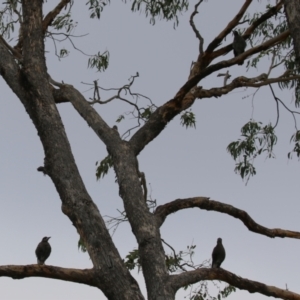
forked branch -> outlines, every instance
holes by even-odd
[[[249,6],[252,2],[252,0],[246,0],[240,10],[237,14],[228,24],[225,28],[208,46],[205,52],[210,53],[217,47],[219,46],[219,45],[222,41],[232,30],[238,23],[239,21],[243,16]]]
[[[160,206],[158,206],[154,214],[157,219],[158,225],[161,226],[165,220],[167,216],[180,210],[189,208],[193,208],[197,207],[201,209],[220,212],[241,220],[248,229],[253,232],[267,236],[271,238],[279,237],[284,238],[286,237],[291,238],[300,239],[300,232],[285,230],[279,228],[271,229],[262,226],[257,223],[250,217],[248,213],[235,207],[231,205],[220,202],[213,200],[211,200],[207,197],[193,197],[195,198],[178,199]]]

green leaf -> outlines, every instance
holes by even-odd
[[[100,163],[96,170],[96,176],[97,180],[101,179],[101,177],[103,177],[107,174],[109,170],[113,165],[113,160],[111,156],[109,155],[103,159]],[[98,164],[97,162],[96,165]]]

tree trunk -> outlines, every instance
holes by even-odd
[[[293,39],[294,48],[295,52],[296,59],[299,64],[300,60],[300,1],[298,0],[284,0],[285,11],[287,18],[291,35]]]

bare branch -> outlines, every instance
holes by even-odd
[[[201,88],[197,88],[195,92],[195,96],[200,99],[204,98],[217,97],[227,94],[231,91],[237,88],[244,87],[259,87],[264,86],[275,83],[281,82],[285,82],[287,81],[300,79],[300,75],[296,75],[288,77],[282,77],[282,76],[275,78],[267,78],[267,74],[264,73],[254,78],[247,78],[243,76],[238,77],[234,79],[231,83],[222,87],[214,88],[207,90]]]
[[[203,52],[203,48],[204,40],[199,31],[196,27],[194,23],[194,17],[197,13],[198,15],[198,9],[199,5],[203,2],[203,0],[199,0],[197,4],[196,4],[193,12],[190,17],[190,24],[196,36],[199,40],[199,52],[202,56]]]
[[[249,38],[250,36],[258,26],[268,19],[277,14],[282,7],[282,1],[280,1],[276,6],[272,7],[264,14],[259,18],[250,26],[248,28],[243,35],[243,37],[245,40]],[[212,54],[212,58],[214,59],[219,56],[227,54],[228,52],[232,50],[232,44],[230,44],[226,46],[217,50]]]
[[[268,296],[289,300],[300,300],[300,295],[286,290],[280,289],[274,286],[265,285],[265,284],[240,277],[234,274],[223,269],[211,268],[203,268],[195,270],[186,272],[176,275],[171,275],[169,279],[169,283],[176,291],[180,288],[203,280],[220,280],[225,282],[242,290],[246,290],[252,293],[259,293]]]
[[[73,282],[84,284],[97,287],[97,285],[94,280],[95,276],[95,271],[92,269],[86,269],[82,270],[78,269],[63,268],[54,266],[43,265],[39,265],[33,264],[35,265],[12,265],[0,266],[0,277],[10,277],[13,279],[21,279],[31,277],[38,277],[56,279]]]
[[[213,52],[214,49],[219,46],[222,41],[232,30],[238,23],[239,21],[243,16],[245,12],[249,6],[252,2],[252,0],[246,0],[240,10],[237,14],[228,24],[225,28],[208,46],[205,52],[209,53]]]
[[[159,226],[161,226],[165,220],[167,216],[180,210],[189,208],[193,208],[198,207],[198,208],[210,211],[216,211],[227,214],[235,218],[240,219],[249,230],[272,238],[279,237],[284,238],[286,237],[291,238],[300,239],[300,232],[285,230],[277,228],[271,229],[261,226],[252,219],[247,212],[234,207],[234,206],[213,200],[211,200],[207,197],[193,197],[195,198],[178,199],[160,206],[159,205],[154,213],[156,217]]]
[[[120,137],[117,131],[109,127],[105,121],[101,117],[97,112],[82,95],[79,91],[70,85],[64,85],[62,88],[53,90],[53,95],[56,103],[67,102],[71,102],[74,107],[82,117],[94,131],[99,138],[105,143],[108,148],[112,147],[119,141],[121,141]]]

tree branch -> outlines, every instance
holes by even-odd
[[[195,95],[195,87],[199,82],[202,79],[216,71],[236,64],[244,60],[249,56],[264,50],[266,50],[281,42],[289,36],[289,31],[286,31],[281,34],[269,40],[262,44],[252,48],[240,55],[229,60],[222,61],[201,70],[196,75],[192,77],[182,86],[173,99],[167,102],[156,110],[151,116],[146,124],[133,135],[130,141],[136,155],[138,155],[146,145],[154,139],[174,117],[191,106],[194,102],[196,98]]]
[[[257,223],[250,217],[248,213],[235,207],[231,205],[216,201],[210,199],[206,197],[193,197],[195,198],[178,199],[160,206],[159,205],[154,213],[155,217],[156,215],[158,225],[161,226],[164,222],[167,216],[180,210],[189,208],[193,208],[197,207],[209,211],[215,211],[227,214],[235,218],[240,219],[249,230],[253,232],[267,236],[271,238],[279,237],[284,238],[286,237],[291,238],[300,239],[300,232],[285,230],[279,228],[271,229],[262,226]]]
[[[70,85],[64,85],[62,88],[53,90],[53,95],[56,103],[65,102],[71,102],[74,107],[81,116],[88,124],[92,128],[96,134],[105,144],[108,148],[117,146],[118,141],[121,141],[119,134],[114,129],[110,128],[97,112],[85,99],[79,91]]]
[[[243,37],[246,41],[247,40],[257,27],[268,19],[277,14],[282,7],[282,1],[280,1],[276,6],[272,7],[264,14],[249,26],[243,35]],[[214,59],[222,55],[224,55],[226,54],[233,49],[232,46],[232,42],[231,44],[219,49],[212,53],[212,59]]]
[[[17,265],[10,265],[0,266],[0,277],[10,277],[13,279],[21,279],[31,277],[38,277],[56,279],[78,283],[85,284],[91,286],[98,287],[94,279],[96,276],[94,269],[86,269],[82,270],[78,269],[64,268],[53,266],[44,265],[42,266],[34,264],[35,265],[27,265],[23,266]]]
[[[214,52],[213,51],[214,49],[219,46],[222,41],[232,30],[238,23],[239,21],[242,17],[249,6],[252,2],[252,0],[246,0],[245,2],[236,16],[230,21],[226,27],[208,46],[205,52],[208,53]]]
[[[289,300],[300,300],[300,295],[286,290],[280,289],[274,286],[265,285],[265,284],[240,277],[232,273],[220,268],[220,269],[215,268],[211,269],[205,268],[195,270],[186,272],[176,275],[171,275],[169,279],[169,283],[176,291],[180,288],[185,286],[191,284],[204,280],[220,280],[225,282],[242,290],[246,290],[251,293],[259,293],[268,296]]]
[[[196,36],[199,40],[199,52],[201,56],[203,53],[203,48],[204,40],[199,31],[196,27],[194,22],[194,18],[197,13],[198,15],[198,9],[199,5],[203,2],[203,0],[199,0],[196,4],[194,8],[194,10],[190,17],[190,24]]]
[[[44,35],[45,33],[52,22],[55,18],[68,3],[70,3],[71,0],[61,0],[61,2],[51,11],[46,15],[44,19],[42,25]]]
[[[243,76],[240,76],[236,78],[229,84],[222,87],[214,88],[212,88],[208,90],[200,88],[198,88],[195,92],[195,96],[200,99],[204,98],[219,97],[223,95],[227,94],[231,91],[237,88],[244,87],[255,87],[255,88],[271,84],[280,82],[284,82],[292,80],[299,80],[300,76],[298,75],[286,77],[281,76],[276,78],[267,78],[267,74],[264,73],[254,78],[247,78]]]

